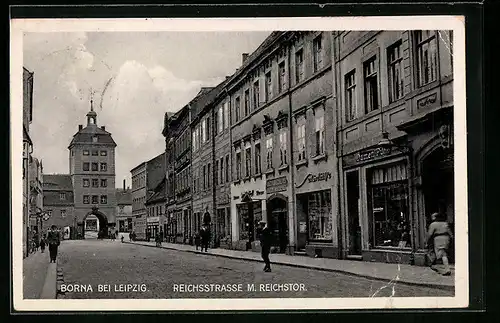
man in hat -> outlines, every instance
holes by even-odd
[[[270,262],[269,257],[271,246],[272,234],[265,221],[260,221],[259,224],[260,232],[261,254],[262,257],[265,263],[264,272],[271,272]]]
[[[60,233],[57,229],[56,225],[52,225],[50,230],[47,235],[47,242],[49,246],[50,262],[56,262],[57,253],[58,251],[58,247],[60,244],[61,236],[60,238]]]

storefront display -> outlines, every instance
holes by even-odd
[[[308,235],[309,240],[326,240],[324,241],[332,240],[332,216],[331,197],[330,190],[325,190],[323,191],[315,192],[308,194],[308,209],[309,237]]]

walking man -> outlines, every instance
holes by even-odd
[[[272,237],[270,229],[267,226],[265,221],[261,221],[259,222],[260,228],[260,233],[261,253],[262,259],[263,259],[265,263],[264,272],[271,272],[270,260],[269,257],[271,245],[271,241]]]
[[[54,225],[52,225],[50,230],[47,235],[47,241],[49,246],[50,262],[56,262],[58,247],[60,245],[60,241],[61,237],[60,236],[60,232],[56,230],[58,228]]]

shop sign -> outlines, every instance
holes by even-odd
[[[147,223],[158,223],[159,221],[159,217],[157,216],[153,216],[155,217],[148,217],[147,219]]]
[[[370,160],[377,158],[386,156],[390,154],[392,149],[388,148],[380,147],[368,151],[360,152],[358,154],[356,160],[356,162],[360,162]]]
[[[323,181],[327,181],[332,178],[332,173],[330,172],[321,172],[323,173],[313,174],[309,173],[300,184],[295,187],[299,188],[305,184],[307,180],[307,182],[311,183]]]
[[[268,194],[278,192],[285,191],[287,190],[288,182],[287,178],[285,176],[283,177],[267,180],[266,185],[266,190]]]

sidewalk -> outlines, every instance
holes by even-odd
[[[406,265],[346,260],[323,258],[315,258],[304,256],[291,256],[283,254],[270,254],[271,264],[276,264],[302,268],[306,268],[341,273],[354,276],[384,281],[396,281],[399,283],[449,290],[454,290],[455,280],[454,269],[451,276],[443,276],[426,267]],[[244,251],[232,250],[217,248],[219,249],[210,249],[204,254],[242,260],[255,261],[262,261],[260,253],[249,251]],[[194,253],[203,253],[196,250],[195,246],[188,245],[167,243],[163,242],[161,248]],[[155,242],[132,242],[124,241],[127,243],[155,247]]]
[[[35,253],[31,254],[23,260],[23,299],[40,299],[43,291],[48,271],[49,265],[49,254],[47,248],[43,254],[40,250]]]

